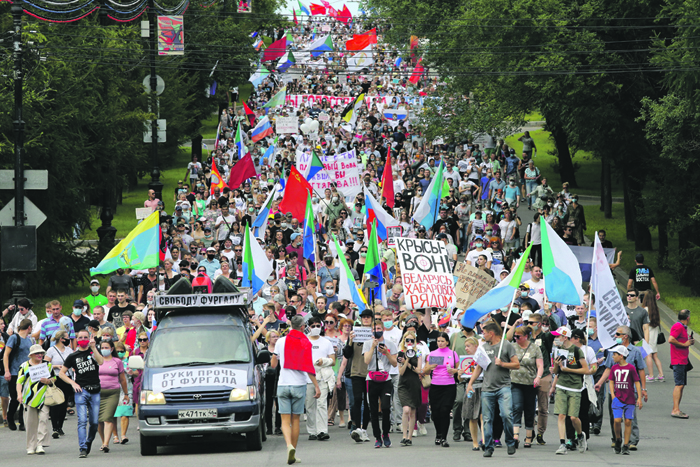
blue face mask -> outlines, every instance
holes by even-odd
[[[393,321],[389,320],[387,321],[383,321],[384,326],[386,329],[390,329],[393,325]]]
[[[589,336],[593,336],[595,332],[595,330],[591,328],[590,329],[589,327],[587,332]]]
[[[617,337],[616,339],[616,343],[619,344],[623,344],[623,339],[621,337]]]

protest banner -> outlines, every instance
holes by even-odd
[[[329,95],[313,94],[286,94],[286,105],[291,105],[297,108],[304,106],[311,106],[317,102],[320,106],[325,99],[333,107],[337,105],[346,105],[355,99],[352,97],[341,97]],[[399,98],[394,96],[380,96],[376,95],[365,97],[365,104],[371,107],[372,104],[380,104],[386,106],[392,106],[399,102]],[[415,107],[421,107],[423,104],[423,97],[402,97],[405,102]],[[339,82],[342,83],[342,78],[339,78]],[[346,75],[340,75],[343,77]]]
[[[434,307],[445,308],[454,302],[456,296],[453,276],[446,247],[442,241],[404,238],[396,238],[396,249],[400,267],[406,307],[411,310]]]
[[[329,115],[326,113],[321,113],[318,118],[320,122],[326,122],[330,121],[330,115]]]
[[[299,132],[298,127],[298,117],[294,116],[292,117],[278,117],[275,119],[276,131],[277,134],[295,134]]]
[[[361,190],[361,180],[355,150],[350,151],[334,155],[329,155],[319,156],[324,165],[325,170],[318,172],[309,182],[316,192],[323,193],[326,188],[330,188],[332,182],[336,184],[338,190],[343,194],[346,199],[354,198]],[[311,153],[304,153],[297,155],[297,169],[302,173],[306,173],[311,160]]]
[[[492,276],[474,266],[461,262],[457,262],[454,274],[457,278],[455,290],[456,294],[456,307],[462,310],[466,310],[475,302],[495,286],[497,282]]]

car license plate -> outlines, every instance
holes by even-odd
[[[178,419],[182,420],[193,419],[191,420],[198,419],[218,418],[218,409],[194,409],[192,410],[178,410]]]

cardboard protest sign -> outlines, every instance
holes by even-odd
[[[325,170],[318,172],[309,182],[315,191],[322,193],[326,188],[330,188],[331,183],[335,183],[339,191],[343,194],[346,199],[355,197],[361,190],[361,180],[355,150],[333,155],[322,155],[320,158],[324,165]],[[301,173],[305,173],[311,161],[311,153],[297,154],[297,168]]]
[[[459,261],[456,266],[454,275],[458,278],[455,289],[457,298],[456,307],[462,310],[465,310],[495,286],[497,282],[495,278],[491,277],[490,275],[474,266]]]
[[[298,133],[298,117],[294,116],[295,117],[278,117],[275,119],[276,131],[277,134],[294,134]]]
[[[456,293],[455,292],[454,281],[447,250],[443,242],[435,240],[428,240],[404,238],[396,238],[396,250],[400,266],[406,306],[410,310],[434,307],[445,308],[454,303]]]

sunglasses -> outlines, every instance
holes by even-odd
[[[317,325],[311,325],[310,328],[321,328],[321,325],[319,324]]]
[[[616,336],[626,336],[626,334],[616,332],[615,335]]]
[[[139,337],[138,342],[148,342],[148,339],[146,338],[140,338]]]
[[[331,325],[335,324],[335,321],[325,321],[323,322],[327,325]]]
[[[234,252],[242,252],[242,249],[235,249]]]
[[[415,340],[413,339],[406,339],[405,342],[408,343],[415,343]]]
[[[634,294],[627,294],[627,297],[635,297],[638,295]]]

